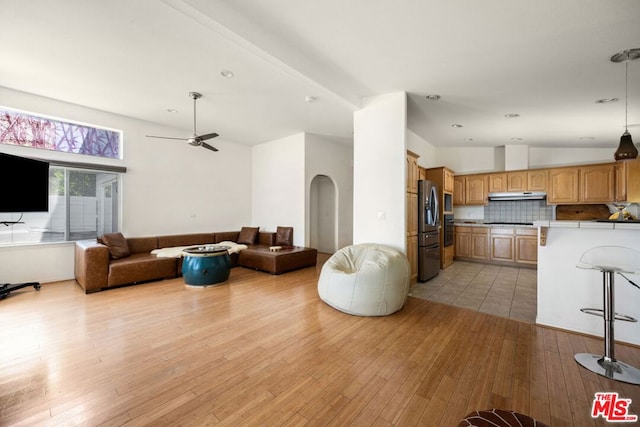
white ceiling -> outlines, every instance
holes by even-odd
[[[624,63],[612,63],[609,58],[619,51],[640,47],[640,0],[247,0],[63,0],[0,0],[0,86],[184,129],[188,135],[192,125],[192,102],[187,93],[196,90],[204,95],[198,102],[198,133],[218,132],[225,140],[254,145],[303,131],[331,136],[342,142],[352,138],[352,115],[364,97],[399,91],[409,92],[409,128],[436,146],[496,146],[512,144],[569,147],[616,147],[624,128]],[[640,141],[640,60],[629,63],[629,131]],[[596,99],[618,97],[620,102],[596,104]],[[426,94],[440,94],[440,101],[427,101]],[[221,77],[221,70],[232,70],[234,78]],[[305,96],[315,96],[316,102],[306,103]],[[520,117],[509,119],[503,116],[516,112]]]

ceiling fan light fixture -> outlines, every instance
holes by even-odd
[[[628,116],[628,65],[630,61],[640,58],[640,48],[635,48],[616,53],[609,59],[613,62],[625,62],[625,130],[620,139],[619,145],[614,155],[615,161],[636,159],[638,156],[638,151],[633,142],[627,126]]]

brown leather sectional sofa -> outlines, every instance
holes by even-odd
[[[75,278],[87,294],[118,286],[177,277],[181,276],[182,258],[164,258],[151,254],[151,250],[172,247],[219,243],[225,241],[237,242],[241,231],[202,233],[145,237],[126,238],[127,254],[115,257],[112,248],[96,240],[77,241],[75,245]],[[265,271],[272,274],[279,274],[296,269],[316,265],[317,249],[284,245],[278,252],[271,252],[268,247],[276,245],[277,234],[273,232],[258,232],[254,244],[247,244],[248,248],[231,255],[232,266],[240,266]]]

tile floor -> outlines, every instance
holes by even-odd
[[[418,282],[412,285],[410,295],[416,297],[474,310],[535,324],[537,301],[537,271],[533,269],[500,266],[459,261],[455,261],[452,266],[440,271],[439,275],[424,283]]]

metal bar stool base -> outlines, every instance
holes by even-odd
[[[613,380],[624,382],[636,385],[640,385],[640,370],[623,362],[606,360],[604,356],[600,355],[585,353],[579,353],[574,355],[575,361],[585,368],[597,374]]]

